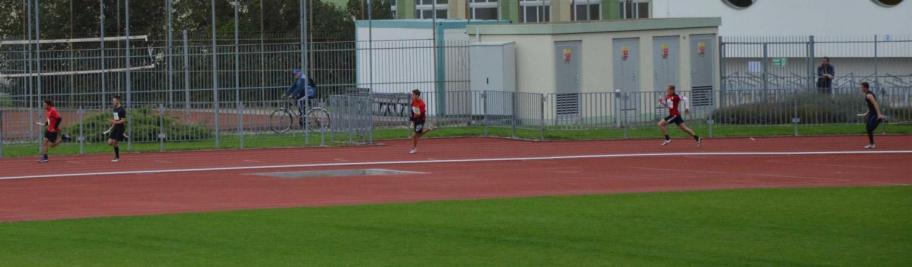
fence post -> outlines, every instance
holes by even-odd
[[[511,126],[512,130],[511,135],[513,139],[517,138],[516,132],[517,122],[517,116],[516,118],[517,110],[516,103],[517,93],[515,92],[510,92],[511,96]]]
[[[706,122],[708,126],[708,136],[706,137],[712,138],[713,136],[713,129],[714,121],[712,118],[708,118]]]
[[[723,106],[725,98],[724,96],[726,88],[725,65],[725,44],[723,40],[723,36],[719,36],[718,38],[719,46],[718,44],[719,50],[719,72],[720,76],[719,97],[719,106]]]
[[[244,103],[240,102],[238,102],[238,108],[237,106],[238,112],[238,127],[237,127],[239,138],[239,149],[243,149],[245,148],[244,139],[245,135],[244,126],[244,118],[245,108]]]
[[[799,116],[798,111],[799,100],[796,98],[793,103],[793,115],[792,122],[793,126],[794,136],[799,136],[799,132],[798,125],[800,123],[801,119]],[[796,92],[792,94],[796,94],[798,92]]]
[[[82,155],[84,154],[84,144],[86,137],[85,139],[84,130],[84,115],[85,111],[83,107],[80,107],[78,111],[79,123],[79,134],[78,139],[80,150],[79,154]]]
[[[763,58],[763,65],[762,63],[763,71],[763,75],[762,73],[763,81],[763,87],[766,92],[768,92],[769,88],[768,79],[769,78],[768,71],[769,60],[768,55],[768,44],[769,43],[765,42],[762,44],[763,54],[762,52]]]
[[[326,131],[326,127],[323,125],[321,125],[320,129],[321,133],[320,138],[320,146],[322,147],[326,146],[326,137],[325,139]]]
[[[157,137],[158,137],[160,145],[160,152],[164,152],[164,141],[166,137],[166,135],[164,131],[164,106],[163,104],[159,104],[159,133]]]
[[[301,115],[300,120],[302,120],[299,124],[299,125],[303,125],[304,137],[305,141],[305,145],[309,145],[310,130],[309,127],[307,119],[307,113],[309,110],[311,106],[310,104],[311,100],[307,99],[303,100],[298,100],[299,102],[298,101],[299,106],[303,105],[303,110]],[[321,127],[322,129],[322,124]]]
[[[816,89],[816,72],[814,60],[815,58],[815,40],[813,35],[808,35],[807,55],[808,79],[809,77],[808,84],[808,89]]]
[[[481,93],[482,105],[482,113],[483,111],[482,118],[483,132],[483,136],[486,137],[488,136],[487,107],[487,91],[482,91]]]
[[[354,130],[352,116],[353,112],[352,111],[352,101],[351,97],[347,96],[343,99],[345,99],[344,103],[346,111],[345,119],[347,131],[348,131],[348,144],[350,145],[354,143],[353,140]]]
[[[623,108],[621,113],[623,117],[623,122],[621,125],[624,131],[624,139],[629,139],[629,132],[628,125],[629,127],[628,119],[628,115],[627,113],[630,108],[628,106],[629,102],[629,95],[628,97],[629,92],[627,93],[622,93],[622,98],[624,102],[624,108]]]
[[[879,82],[880,78],[879,77],[879,73],[878,69],[879,63],[878,42],[878,39],[876,33],[874,36],[874,50],[873,48],[874,56],[874,80],[875,88],[877,89],[881,89]]]
[[[188,114],[191,108],[191,104],[190,81],[191,81],[190,74],[189,47],[188,49],[188,37],[187,30],[182,30],[183,54],[183,59],[184,67],[183,65],[184,77],[184,83],[185,110]]]
[[[330,118],[331,118],[336,115],[336,118],[331,120],[329,132],[329,137],[330,143],[335,143],[334,135],[335,131],[338,128],[334,128],[339,124],[338,121],[339,121],[341,117],[337,112],[334,112],[330,114]],[[326,131],[325,126],[321,126],[321,135],[324,135]],[[321,136],[321,146],[325,146],[325,141],[323,137]],[[329,102],[332,103],[332,101]],[[332,106],[332,104],[329,105]]]
[[[368,105],[367,107],[368,109],[365,114],[368,116],[368,144],[373,144],[373,100],[372,93],[368,91],[368,96],[367,101]]]
[[[546,97],[545,99],[545,94],[540,94],[540,141],[544,141],[545,125],[545,108],[544,110],[545,105]]]
[[[4,158],[3,157],[3,143],[4,145],[3,138],[3,110],[4,109],[0,108],[0,159]],[[31,122],[28,124],[32,124]]]
[[[620,123],[621,115],[621,109],[620,104],[621,92],[619,89],[615,89],[614,98],[614,111],[614,115],[616,128],[620,128],[621,126],[621,121]]]

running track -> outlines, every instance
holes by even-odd
[[[121,163],[112,164],[108,155],[52,157],[49,165],[38,165],[33,158],[0,160],[0,221],[46,220],[108,216],[120,216],[284,207],[344,205],[460,199],[479,199],[529,196],[751,188],[912,185],[912,136],[887,136],[878,138],[880,149],[873,151],[860,150],[866,138],[857,137],[812,137],[751,139],[745,138],[708,140],[702,148],[695,147],[691,140],[678,139],[668,147],[660,147],[656,140],[553,142],[533,142],[475,138],[426,140],[417,155],[409,155],[406,141],[392,141],[370,147],[285,149],[125,154]],[[286,179],[255,175],[259,173],[319,170],[360,169],[378,168],[417,172],[424,174]]]

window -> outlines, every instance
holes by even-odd
[[[471,15],[471,19],[488,20],[495,20],[499,19],[498,0],[471,0],[469,4]]]
[[[742,9],[747,8],[754,4],[757,0],[721,0],[730,6],[737,9]]]
[[[573,0],[573,20],[577,21],[581,21],[598,20],[601,18],[601,0]]]
[[[902,0],[872,0],[876,3],[883,6],[888,7],[893,7],[898,5],[904,1]]]
[[[649,4],[649,0],[619,0],[620,8],[620,18],[625,19],[642,19],[650,17]]]
[[[416,17],[419,19],[430,19],[434,18],[441,19],[446,19],[448,12],[448,0],[416,0]],[[434,12],[436,8],[436,17]],[[433,3],[436,1],[436,4]]]
[[[521,22],[527,23],[542,22],[546,22],[550,21],[550,10],[551,0],[520,0],[520,18]]]

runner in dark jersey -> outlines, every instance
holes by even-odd
[[[63,141],[60,134],[60,123],[62,122],[62,118],[59,114],[52,101],[50,100],[45,100],[43,106],[46,114],[46,118],[45,122],[39,122],[35,124],[46,126],[43,141],[43,145],[41,148],[41,158],[39,159],[39,163],[45,163],[49,162],[48,153],[49,148],[53,148],[60,144]]]
[[[119,142],[122,142],[125,138],[126,109],[122,105],[120,96],[114,96],[112,100],[113,102],[114,108],[112,112],[111,128],[107,131],[108,137],[107,143],[114,148],[114,158],[111,162],[119,162]]]
[[[874,132],[885,117],[882,112],[875,94],[870,90],[870,86],[868,82],[861,82],[860,89],[865,96],[865,100],[868,111],[859,115],[864,116],[866,125],[866,130],[869,140],[869,144],[864,147],[866,149],[875,149],[876,147],[874,139]]]
[[[669,115],[659,122],[658,126],[665,138],[662,145],[667,145],[672,141],[668,133],[666,126],[671,123],[675,123],[680,129],[692,137],[696,142],[698,146],[702,144],[702,138],[695,134],[693,130],[687,127],[679,111],[681,101],[684,102],[685,110],[685,114],[689,113],[689,104],[687,98],[682,98],[676,94],[674,85],[669,85],[666,91],[666,95],[658,100],[660,105],[664,106],[669,109]]]

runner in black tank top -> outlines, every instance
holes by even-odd
[[[876,96],[869,88],[869,83],[863,82],[860,87],[865,96],[865,101],[868,109],[866,113],[863,114],[865,119],[867,136],[868,134],[869,144],[865,146],[865,149],[872,149],[876,148],[874,140],[874,132],[879,125],[884,120],[884,116],[877,101]]]

